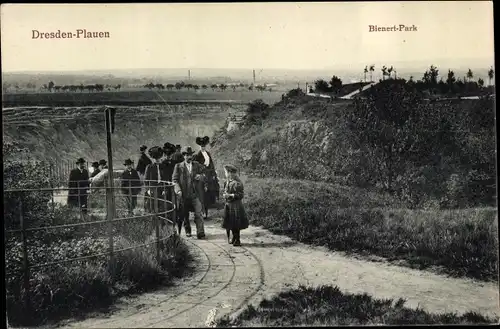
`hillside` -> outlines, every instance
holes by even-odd
[[[275,177],[337,182],[362,186],[382,187],[374,177],[378,174],[370,152],[379,152],[361,140],[370,132],[361,127],[359,132],[348,128],[357,122],[355,108],[355,101],[337,101],[299,96],[290,97],[271,106],[266,110],[264,119],[256,114],[252,122],[246,122],[235,132],[228,134],[221,132],[215,139],[214,150],[223,158],[234,162],[244,170],[265,177]],[[433,151],[425,150],[427,143],[422,144],[417,140],[413,141],[412,150],[419,146],[428,158],[429,163],[420,163],[415,151],[404,153],[397,155],[400,162],[419,162],[416,166],[428,166],[439,171],[424,177],[428,183],[421,182],[437,189],[439,184],[443,184],[454,175],[471,175],[475,172],[488,171],[489,178],[468,178],[476,182],[485,179],[489,182],[494,178],[494,128],[493,100],[451,100],[453,101],[430,103],[423,100],[420,106],[430,113],[424,116],[416,114],[415,120],[426,120],[427,130],[402,126],[389,134],[403,133],[404,129],[419,129],[424,132],[420,138],[434,141],[435,147]],[[389,131],[381,132],[379,127],[372,127],[382,143],[385,138],[396,138],[388,135]],[[375,102],[383,108],[383,102],[393,102],[392,98],[382,98]],[[367,129],[373,123],[368,110]],[[440,137],[441,131],[449,131],[448,138]],[[439,170],[433,161],[442,161]],[[399,176],[393,176],[395,183]],[[421,191],[425,194],[430,191]]]
[[[71,107],[65,108],[37,107],[35,108],[15,108],[3,110],[3,136],[6,141],[17,141],[22,147],[27,147],[36,159],[57,163],[58,166],[69,165],[73,168],[75,159],[82,157],[89,161],[97,161],[101,159],[107,159],[106,146],[106,139],[103,110],[98,107]],[[195,136],[210,136],[224,124],[228,115],[241,111],[245,105],[225,104],[218,104],[191,104],[139,106],[130,107],[118,107],[116,117],[116,129],[112,136],[113,148],[113,157],[116,168],[122,168],[123,160],[129,157],[135,161],[139,154],[139,146],[143,144],[149,146],[158,145],[162,146],[167,141],[176,144],[189,145],[196,149]]]

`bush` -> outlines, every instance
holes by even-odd
[[[20,148],[17,144],[8,142],[4,140],[3,144],[4,168],[3,166],[4,189],[34,189],[42,187],[49,187],[49,182],[47,174],[48,168],[46,164],[42,162],[34,160],[30,155],[27,149]],[[19,206],[22,201],[23,219],[26,227],[33,226],[42,226],[48,224],[50,213],[47,205],[51,197],[50,192],[10,192],[6,191],[4,195],[4,216],[5,228],[10,229],[20,229],[20,211]]]

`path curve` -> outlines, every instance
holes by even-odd
[[[212,326],[215,320],[224,315],[236,316],[249,303],[255,305],[263,298],[268,298],[281,291],[301,285],[314,286],[325,284],[339,286],[343,292],[358,293],[367,293],[377,298],[406,298],[408,307],[419,307],[431,312],[456,312],[460,314],[471,310],[490,316],[500,316],[498,284],[480,282],[469,279],[458,279],[423,271],[392,265],[382,262],[371,262],[348,257],[342,253],[329,251],[325,248],[310,246],[295,242],[286,237],[275,235],[262,228],[252,226],[242,232],[242,247],[234,247],[227,243],[225,233],[220,227],[220,220],[206,221],[207,239],[186,238],[195,257],[196,271],[192,276],[177,281],[173,287],[167,287],[135,297],[122,299],[116,306],[117,310],[109,314],[93,316],[81,321],[71,320],[61,324],[63,328],[162,327],[201,327]]]

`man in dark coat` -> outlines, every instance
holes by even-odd
[[[86,212],[87,210],[88,189],[90,184],[89,181],[89,174],[87,169],[85,169],[85,161],[83,158],[79,158],[76,163],[78,167],[70,171],[69,184],[68,198],[67,202],[69,206],[74,207],[78,207],[82,212]]]
[[[127,205],[129,210],[129,215],[132,215],[134,210],[137,205],[137,196],[141,189],[141,183],[138,172],[132,168],[133,162],[131,159],[126,159],[124,163],[126,168],[121,175],[121,183],[122,191],[127,201]]]
[[[162,193],[163,191],[163,185],[162,181],[165,181],[165,177],[162,177],[163,167],[161,160],[163,153],[163,149],[158,146],[154,146],[149,149],[148,153],[154,161],[146,167],[144,180],[145,190],[145,210],[151,213],[154,213],[162,211],[163,203],[162,201],[163,197]],[[155,209],[156,204],[159,208]]]
[[[214,205],[219,197],[220,189],[219,183],[212,156],[207,150],[206,147],[209,144],[210,140],[208,136],[203,137],[196,137],[196,144],[200,145],[200,150],[195,154],[193,160],[196,161],[205,166],[205,170],[206,180],[204,197],[202,201],[205,214],[205,220],[208,216],[208,209]]]
[[[144,179],[146,168],[149,164],[152,164],[152,160],[148,157],[146,153],[147,147],[146,145],[142,145],[140,148],[141,155],[137,163],[136,171],[138,172],[141,178],[141,180],[145,180]]]
[[[99,161],[98,163],[97,161],[92,163],[92,168],[94,168],[91,175],[90,174],[90,178],[92,178],[96,176],[100,172],[99,165]]]
[[[191,227],[189,221],[189,211],[194,211],[197,234],[197,238],[201,239],[205,237],[203,220],[202,215],[202,205],[201,200],[203,200],[205,175],[204,176],[205,167],[192,159],[194,152],[191,147],[184,147],[181,153],[184,157],[184,161],[175,165],[172,180],[174,184],[174,190],[181,202],[181,210],[184,217],[184,225],[187,237],[191,237]]]
[[[162,171],[161,175],[164,180],[171,183],[175,165],[183,161],[183,159],[179,161],[179,159],[174,157],[176,149],[174,145],[168,142],[164,144],[163,150],[165,157],[162,162]],[[164,192],[167,200],[171,202],[173,194],[173,186],[166,186]],[[182,217],[179,210],[177,214],[175,221],[179,227],[182,225]],[[173,204],[167,203],[167,208],[169,211],[173,209]],[[169,213],[167,217],[173,220],[172,213]]]

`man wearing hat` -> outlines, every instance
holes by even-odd
[[[205,237],[203,220],[202,215],[202,202],[204,193],[205,167],[192,159],[194,152],[191,147],[187,146],[182,149],[182,154],[184,158],[184,161],[175,165],[172,180],[174,184],[174,190],[182,204],[181,212],[182,212],[185,230],[188,237],[191,237],[191,227],[189,221],[189,211],[194,211],[197,234],[197,238],[201,239]]]
[[[181,145],[177,144],[176,146],[175,144],[175,151],[172,157],[174,160],[175,161],[179,162],[179,163],[184,161],[184,159],[181,153]]]
[[[99,162],[95,161],[97,162],[93,162],[92,165],[93,170],[90,176],[90,178],[92,178],[96,176],[100,171],[99,166]]]
[[[102,171],[103,169],[107,169],[108,168],[107,165],[107,161],[103,159],[101,159],[101,161],[100,159],[98,163],[99,167],[99,170]]]
[[[127,201],[129,215],[132,215],[135,208],[137,204],[137,196],[141,189],[141,183],[139,175],[137,171],[132,168],[133,162],[131,159],[127,159],[123,162],[126,167],[121,176],[121,183],[122,191]]]
[[[161,163],[161,159],[164,153],[162,148],[158,146],[153,146],[148,150],[149,156],[155,161],[150,164],[148,164],[145,170],[144,183],[146,188],[145,199],[145,210],[149,212],[154,213],[157,211],[162,211],[163,204],[162,187],[162,183],[165,179],[165,177],[162,177],[163,167]],[[158,205],[158,209],[154,208],[156,203]]]
[[[145,173],[146,169],[147,166],[152,163],[151,159],[148,157],[146,153],[147,147],[146,145],[142,145],[140,148],[140,152],[141,154],[137,163],[136,171],[138,172],[142,181],[144,180]]]
[[[205,166],[206,183],[206,187],[203,200],[202,201],[205,214],[205,220],[208,216],[208,209],[213,206],[216,202],[219,196],[220,191],[219,183],[217,175],[211,154],[207,151],[206,146],[209,144],[210,140],[208,136],[202,137],[196,137],[196,142],[200,147],[200,151],[197,152],[192,160],[196,161]]]
[[[87,169],[85,169],[85,165],[86,161],[82,158],[79,158],[76,162],[78,168],[71,170],[69,180],[69,186],[68,197],[67,202],[69,206],[74,207],[78,207],[81,211],[86,212],[87,210],[87,202],[89,183],[89,174]]]

